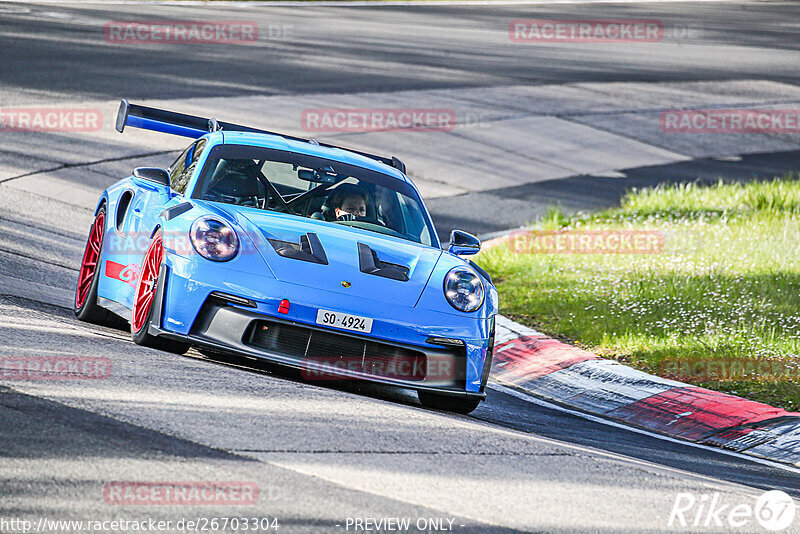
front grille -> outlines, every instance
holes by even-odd
[[[427,358],[423,352],[378,342],[366,340],[350,336],[293,325],[268,321],[255,321],[245,338],[247,345],[276,354],[341,370],[354,371],[380,377],[414,381],[421,381],[425,379]]]

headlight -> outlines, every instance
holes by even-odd
[[[238,239],[236,233],[229,225],[222,221],[211,217],[201,217],[194,221],[190,230],[190,238],[194,248],[199,254],[208,259],[214,261],[226,261],[232,259],[236,254],[238,250]]]
[[[480,278],[471,270],[465,267],[455,267],[448,272],[444,281],[444,293],[449,303],[456,309],[463,312],[471,312],[477,310],[482,305],[484,298],[484,289]]]

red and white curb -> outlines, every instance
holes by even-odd
[[[729,450],[800,467],[800,413],[795,413],[738,397],[647,374],[551,338],[502,316],[497,316],[495,349],[491,375],[494,381],[520,389],[533,396],[586,413],[660,434]]]

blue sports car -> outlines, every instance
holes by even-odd
[[[128,319],[135,343],[182,354],[191,346],[210,352],[231,352],[296,368],[309,380],[368,380],[416,390],[423,406],[463,413],[471,412],[483,400],[491,362],[498,298],[488,274],[464,257],[479,251],[479,239],[455,229],[444,251],[419,193],[398,158],[387,158],[238,125],[131,104],[122,100],[116,126],[120,133],[127,126],[186,136],[194,140],[168,169],[139,168],[101,193],[78,277],[74,309],[78,319],[103,324]]]

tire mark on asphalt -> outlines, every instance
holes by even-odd
[[[498,117],[494,119],[486,119],[485,122],[499,122],[529,117],[549,117],[562,118],[596,116],[608,116],[620,114],[645,114],[661,112],[667,110],[663,106],[643,108],[622,108],[605,111],[579,111],[563,113],[541,113],[533,112],[524,107],[516,106],[510,101],[502,105],[509,110],[521,112],[520,116]],[[710,104],[698,106],[683,106],[678,109],[720,109],[765,107],[788,104],[799,105],[800,101],[791,98],[787,99],[776,99],[753,102],[749,101],[723,104]],[[576,83],[558,84],[548,84],[552,86],[577,89],[605,96],[616,97],[615,93],[584,85],[585,81]],[[442,97],[477,105],[486,104],[486,100],[458,94],[441,94]],[[650,101],[639,99],[643,103],[653,105]],[[716,96],[709,93],[708,96]]]
[[[236,454],[220,448],[202,444],[149,428],[125,422],[112,417],[84,409],[73,407],[58,401],[22,392],[11,386],[0,386],[0,407],[14,411],[30,420],[38,420],[44,417],[50,418],[88,435],[94,435],[121,447],[124,456],[124,447],[134,443],[145,452],[156,457],[163,455],[181,458],[190,458],[217,459],[249,463],[259,462],[257,460]]]
[[[0,254],[6,254],[23,258],[34,261],[35,262],[39,262],[71,271],[77,273],[78,269],[74,266],[67,265],[58,263],[38,257],[28,255],[23,253],[7,250],[0,250]]]
[[[0,293],[0,304],[30,311],[34,314],[39,314],[45,319],[63,325],[67,325],[77,330],[81,330],[105,338],[125,342],[131,342],[128,332],[122,329],[117,329],[110,327],[105,327],[78,321],[74,316],[74,311],[68,307],[7,293]],[[0,315],[4,314],[0,310]]]
[[[0,293],[0,303],[4,302],[8,304],[32,310],[40,313],[66,316],[66,312],[72,313],[72,310],[68,307],[37,300],[8,293]],[[30,304],[33,304],[40,308],[56,308],[56,310],[51,310],[50,312],[38,309]],[[23,301],[22,303],[18,301]],[[28,303],[27,305],[23,303]]]
[[[30,228],[76,241],[82,243],[86,240],[86,236],[75,234],[69,234],[53,228],[49,228],[33,223],[6,217],[0,215],[0,221]]]
[[[70,168],[80,168],[103,163],[123,161],[131,159],[141,158],[179,152],[179,150],[165,150],[163,151],[158,151],[118,157],[101,159],[88,162],[78,163],[63,163],[59,166],[50,168],[33,171],[19,175],[10,177],[0,180],[0,184],[27,177]]]
[[[58,159],[51,159],[44,157],[40,155],[33,156],[29,153],[12,150],[4,149],[0,149],[0,154],[9,155],[23,158],[32,159],[43,161],[51,163],[59,163]]]

